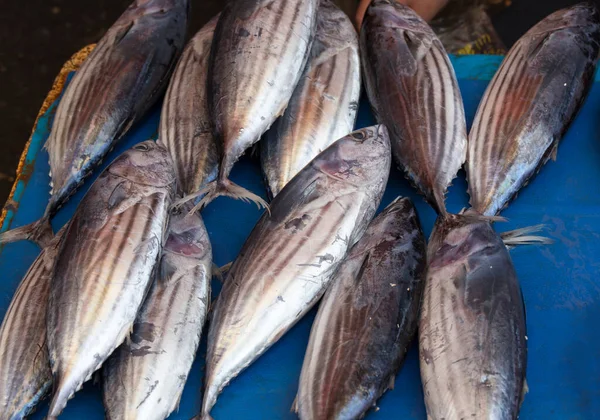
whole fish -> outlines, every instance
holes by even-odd
[[[64,229],[63,228],[35,260],[22,280],[10,304],[0,328],[0,420],[22,420],[35,410],[37,404],[46,396],[52,383],[52,373],[50,368],[46,338],[46,311],[53,267],[57,256],[57,252]]]
[[[175,176],[167,151],[152,141],[145,141],[124,152],[97,179],[81,202],[66,229],[54,270],[48,305],[47,328],[50,361],[55,382],[55,391],[49,413],[50,419],[58,416],[74,393],[81,387],[130,333],[139,309],[150,285],[151,275],[160,252],[168,220],[168,210],[175,185]]]
[[[544,165],[550,157],[556,157],[558,143],[577,114],[592,85],[600,44],[600,15],[593,3],[582,3],[567,9],[560,10],[544,19],[523,36],[511,49],[487,89],[477,111],[469,137],[469,147],[467,168],[471,206],[481,214],[494,215],[500,212]]]
[[[296,174],[318,154],[335,141],[351,132],[354,127],[361,87],[360,72],[360,62],[358,54],[358,38],[351,21],[331,0],[321,0],[318,12],[316,33],[307,65],[284,113],[269,131],[261,144],[261,162],[270,194],[273,198]]]
[[[23,226],[0,235],[0,243],[12,242],[25,239],[31,240],[43,247],[53,236],[49,220],[83,182],[84,178],[96,167],[115,144],[158,98],[166,84],[183,46],[189,9],[189,0],[135,0],[102,38],[68,85],[58,106],[50,135],[45,145],[49,155],[51,182],[51,197],[42,219],[29,225]]]
[[[218,17],[217,15],[199,31],[187,44],[176,67],[164,100],[161,116],[158,142],[164,144],[172,159],[177,177],[179,195],[188,195],[196,192],[209,182],[215,180],[217,176],[219,159],[218,149],[213,136],[207,105],[206,84],[210,49]]]
[[[278,116],[282,115],[300,77],[309,54],[316,23],[316,17],[319,0],[232,0],[227,2],[220,16],[214,35],[208,67],[208,102],[209,114],[214,125],[215,139],[220,150],[220,165],[217,180],[189,198],[206,194],[197,207],[202,206],[221,195],[252,201],[267,208],[263,199],[230,181],[228,177],[233,166],[247,148],[258,141]]]
[[[169,231],[154,284],[134,324],[131,338],[117,349],[104,365],[104,402],[108,419],[124,420],[163,420],[177,408],[186,380],[194,359],[209,306],[212,257],[211,247],[205,227],[199,215],[187,213],[192,206],[184,211],[178,210],[171,216]]]
[[[429,264],[419,327],[420,365],[428,418],[437,420],[446,419],[466,419],[513,420],[517,418],[525,386],[527,343],[524,305],[518,280],[508,250],[500,237],[496,233],[487,219],[470,214],[448,216],[437,221],[428,246]]]
[[[374,0],[367,10],[361,31],[361,56],[367,91],[376,119],[389,128],[394,158],[429,203],[441,214],[446,214],[444,201],[446,190],[465,161],[467,144],[466,124],[462,99],[454,71],[442,44],[427,23],[408,7],[393,0]]]
[[[354,132],[336,142],[320,154],[286,185],[271,203],[271,214],[263,214],[244,245],[228,274],[214,310],[209,332],[206,371],[206,384],[202,412],[203,418],[208,418],[218,394],[229,381],[261,355],[287,331],[315,304],[325,291],[338,266],[351,246],[359,239],[377,209],[388,179],[391,158],[387,131],[384,126],[374,126]]]
[[[408,198],[394,200],[370,225],[364,235],[352,249],[340,267],[322,301],[316,318],[313,324],[300,379],[299,389],[294,408],[301,419],[357,419],[362,417],[388,388],[393,388],[394,380],[417,329],[419,309],[424,285],[426,258],[426,245],[416,211]]]

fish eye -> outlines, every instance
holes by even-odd
[[[143,151],[148,151],[150,149],[148,145],[144,143],[141,143],[133,147],[135,151],[136,150]]]
[[[352,137],[358,140],[364,140],[365,138],[365,136],[363,132],[357,132],[352,134]]]

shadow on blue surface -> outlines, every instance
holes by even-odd
[[[550,162],[504,213],[510,222],[496,225],[500,231],[541,223],[548,224],[547,234],[556,241],[553,246],[520,248],[511,252],[521,281],[527,308],[529,346],[528,379],[530,389],[521,411],[521,419],[591,419],[600,412],[600,336],[597,332],[600,315],[600,191],[597,185],[600,179],[600,83],[596,83],[584,107],[559,148],[558,162]],[[225,389],[212,413],[215,419],[292,419],[297,417],[290,412],[314,313],[314,309],[263,356]],[[212,243],[215,263],[220,266],[233,260],[261,213],[254,206],[219,197],[202,212]],[[412,347],[394,389],[386,393],[378,405],[381,410],[368,413],[368,419],[388,418],[425,419],[416,347]],[[19,209],[12,220],[12,226],[18,226],[36,220],[44,213],[49,190],[47,153],[40,148],[48,134],[48,122],[46,118],[38,125],[30,154],[35,166],[29,183],[24,187]],[[488,81],[500,62],[500,58],[471,56],[454,59],[469,126]],[[28,243],[18,243],[5,246],[0,255],[0,315],[4,315],[19,282],[39,252],[36,246]],[[184,391],[179,410],[169,419],[188,419],[199,412],[206,345],[204,338]],[[100,386],[89,381],[69,404],[61,419],[103,419]],[[394,168],[380,210],[399,195],[411,197],[417,207],[426,235],[430,234],[436,214],[415,192],[399,171]],[[105,161],[110,162],[123,151],[138,142],[156,136],[160,108],[157,105],[115,149]],[[257,157],[246,156],[234,168],[231,179],[266,198]],[[455,213],[469,204],[463,172],[448,193],[447,207]],[[57,215],[53,223],[55,231],[70,218],[82,197],[100,171],[96,173]],[[363,97],[357,128],[374,123]],[[45,401],[32,419],[42,419],[48,410]],[[221,285],[213,281],[215,297]]]

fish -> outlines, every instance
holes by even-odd
[[[40,220],[11,230],[0,235],[0,244],[23,240],[31,240],[43,248],[54,235],[49,221],[59,209],[82,184],[84,180],[135,122],[139,120],[161,95],[183,47],[189,9],[189,0],[135,0],[106,33],[73,77],[57,107],[49,137],[44,147],[48,151],[52,189],[50,199],[43,216]]]
[[[205,390],[201,416],[207,419],[219,393],[229,381],[260,356],[312,308],[325,291],[337,268],[350,248],[365,231],[380,202],[388,179],[391,160],[389,140],[386,128],[380,125],[358,130],[337,141],[316,157],[286,185],[271,203],[270,211],[263,214],[246,241],[228,273],[213,310],[208,339]]]
[[[199,214],[188,214],[188,208],[175,209],[171,216],[168,236],[162,252],[160,264],[151,290],[135,322],[130,339],[116,350],[103,367],[103,392],[107,418],[125,420],[143,419],[148,420],[162,420],[169,416],[177,407],[197,350],[210,302],[210,285],[212,265],[211,245],[203,222]]]
[[[469,137],[468,157],[466,166],[471,207],[482,215],[492,216],[500,213],[550,158],[556,159],[558,144],[576,116],[592,86],[600,47],[600,15],[595,5],[589,2],[558,11],[545,18],[520,38],[510,50],[489,85],[477,110]]]
[[[467,148],[467,133],[463,102],[454,71],[444,47],[428,24],[410,8],[393,0],[374,0],[367,10],[360,33],[361,58],[366,89],[374,114],[378,122],[385,124],[390,132],[393,156],[407,176],[438,214],[446,214],[444,199],[447,189],[465,161]]]
[[[169,210],[175,189],[175,174],[166,149],[149,139],[134,146],[119,156],[99,176],[81,202],[66,228],[53,273],[47,311],[47,332],[50,363],[55,383],[54,393],[49,412],[49,419],[56,418],[64,408],[67,402],[130,334],[137,314],[148,291],[167,229]]]
[[[226,3],[216,26],[209,59],[207,87],[209,116],[213,125],[213,133],[219,149],[219,170],[217,179],[196,193],[184,198],[184,201],[204,196],[193,210],[201,208],[220,195],[254,202],[260,207],[268,207],[264,199],[229,180],[229,175],[235,163],[247,149],[259,140],[277,118],[283,114],[302,73],[309,54],[316,25],[316,17],[319,0],[231,0]]]
[[[177,177],[178,195],[189,196],[217,178],[219,164],[219,152],[212,131],[212,126],[208,112],[206,84],[208,68],[208,60],[214,32],[219,14],[198,31],[186,46],[174,72],[164,99],[160,121],[158,142],[166,147],[174,164]]]
[[[516,419],[526,387],[527,347],[525,308],[517,275],[507,248],[490,223],[490,219],[470,210],[462,214],[439,218],[434,227],[428,247],[429,263],[419,326],[419,349],[421,374],[428,419]]]
[[[49,392],[52,384],[52,378],[46,341],[46,311],[53,269],[60,243],[64,230],[63,228],[42,251],[32,264],[22,280],[10,304],[0,328],[0,408],[0,420],[19,420],[24,419],[35,410],[37,405]]]
[[[305,69],[284,113],[274,124],[261,142],[261,164],[270,196],[274,197],[297,173],[317,155],[335,141],[353,131],[356,118],[361,87],[360,60],[358,53],[358,37],[350,19],[330,0],[321,0],[317,17],[317,28],[309,59]]]
[[[416,334],[420,304],[425,282],[426,258],[426,245],[418,216],[410,199],[399,197],[371,222],[364,235],[351,250],[337,272],[320,304],[318,313],[313,323],[303,365],[294,409],[301,419],[360,419],[388,388],[393,388],[395,376],[402,364],[409,346]]]

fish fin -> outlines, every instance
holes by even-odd
[[[298,413],[298,396],[297,393],[293,401],[292,405],[290,409],[290,412],[294,413]]]
[[[0,244],[10,243],[24,240],[28,240],[34,242],[43,249],[50,243],[54,235],[50,222],[49,217],[46,216],[33,223],[9,230],[0,234]]]
[[[210,183],[200,190],[177,201],[172,205],[178,207],[191,200],[204,194],[206,194],[194,208],[189,212],[191,214],[201,209],[211,202],[216,198],[220,196],[225,196],[244,201],[245,202],[254,202],[258,208],[265,208],[270,214],[269,206],[266,201],[257,195],[227,179],[221,179]]]
[[[392,375],[390,378],[388,386],[388,390],[393,390],[395,386],[395,377]]]
[[[504,232],[500,235],[505,245],[509,248],[521,245],[536,244],[551,244],[554,242],[552,239],[541,236],[531,235],[533,233],[539,232],[545,229],[546,225],[541,224]]]
[[[521,393],[519,405],[519,407],[521,407],[524,401],[526,394],[529,393],[529,389],[528,384],[526,378],[524,380],[523,387]]]
[[[213,272],[214,274],[219,280],[222,284],[224,281],[224,276],[228,273],[231,268],[233,264],[233,261],[232,261],[220,267],[216,266],[213,262]]]
[[[128,25],[122,27],[117,30],[114,36],[114,45],[118,45],[127,35],[135,24],[132,20]]]
[[[550,154],[552,160],[555,161],[557,160],[557,155],[559,142],[557,141],[556,140],[552,146],[551,156]]]

